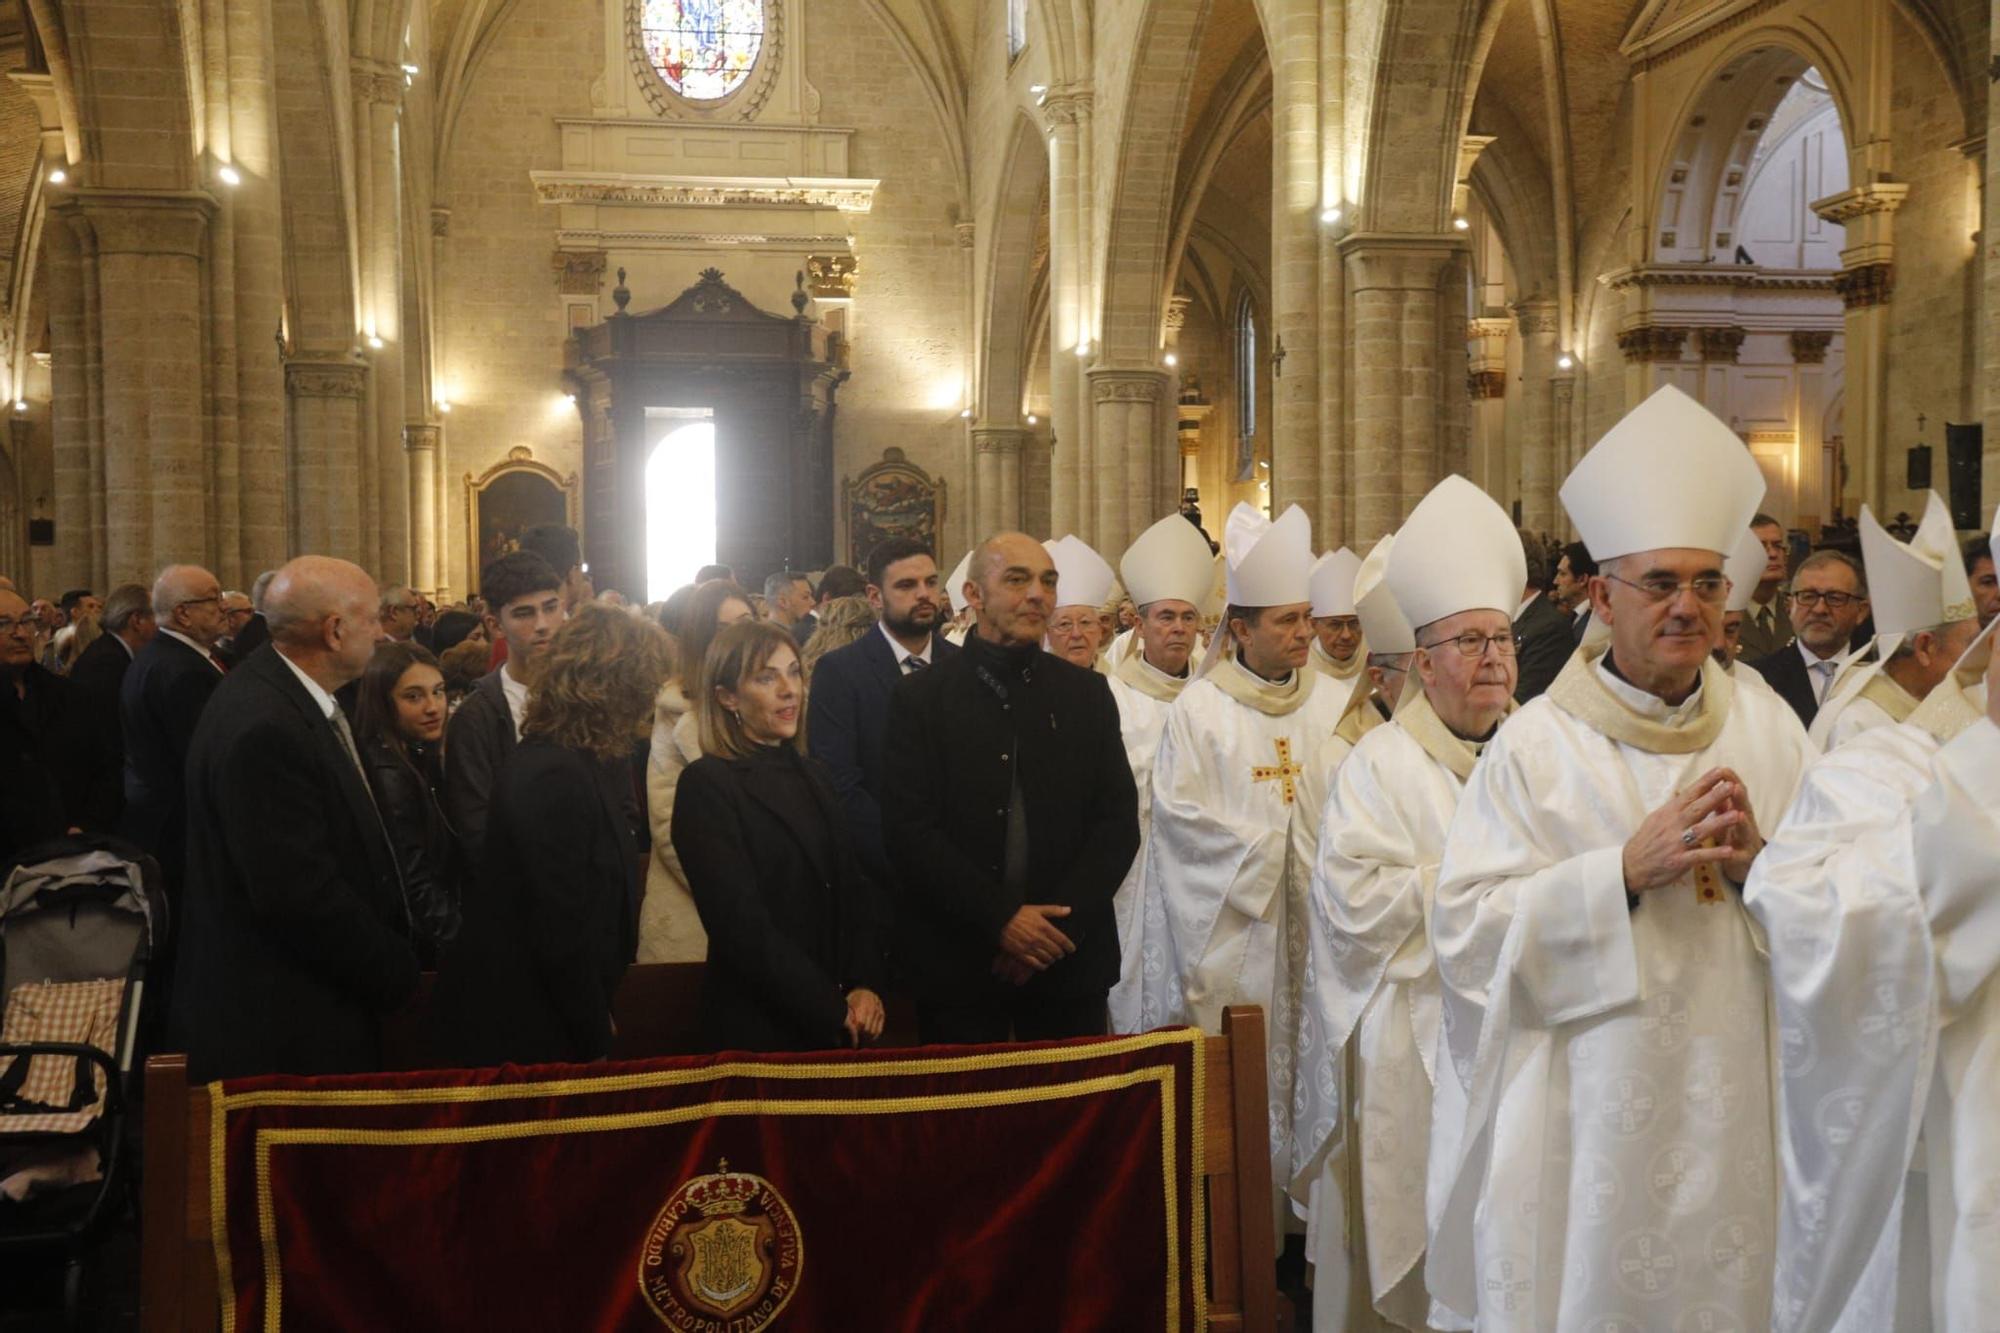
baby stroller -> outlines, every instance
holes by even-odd
[[[65,1317],[75,1322],[85,1256],[122,1217],[131,1194],[127,1101],[148,968],[165,925],[156,863],[129,845],[111,838],[73,837],[40,845],[0,868],[0,1094],[0,1255],[19,1261],[30,1251],[63,1256]]]

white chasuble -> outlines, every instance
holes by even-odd
[[[1316,637],[1309,650],[1309,665],[1320,677],[1316,688],[1331,694],[1337,701],[1337,711],[1344,711],[1349,698],[1358,690],[1365,691],[1371,687],[1365,672],[1366,658],[1365,642],[1360,646],[1347,664],[1343,666],[1327,654]]]
[[[1294,823],[1316,823],[1318,812],[1299,802],[1299,784],[1330,738],[1340,711],[1309,669],[1295,672],[1283,686],[1261,681],[1230,656],[1185,689],[1169,713],[1153,768],[1153,810],[1144,892],[1158,903],[1166,926],[1169,966],[1164,988],[1145,997],[1146,1023],[1188,1021],[1218,1032],[1223,1009],[1234,1004],[1257,1004],[1265,1010],[1273,1185],[1281,1192],[1289,1174],[1297,985],[1305,963],[1304,902],[1312,863],[1294,853]]]
[[[1758,1329],[1767,1327],[1777,1194],[1772,1138],[1774,1046],[1767,965],[1738,893],[1717,873],[1689,876],[1627,905],[1621,849],[1647,815],[1718,765],[1740,776],[1761,829],[1773,826],[1794,795],[1812,751],[1796,716],[1773,694],[1733,689],[1729,674],[1711,660],[1690,699],[1671,707],[1616,678],[1587,646],[1549,689],[1502,726],[1469,779],[1446,840],[1430,926],[1443,989],[1447,1049],[1468,1095],[1462,1139],[1438,1208],[1425,1271],[1433,1297],[1483,1330]]]
[[[1983,989],[2000,943],[1994,868],[1978,879],[1976,843],[1982,818],[1989,838],[2000,791],[1990,789],[1983,815],[1953,807],[1951,774],[1940,750],[1960,754],[1958,737],[1982,725],[1983,690],[1960,678],[1943,682],[1903,724],[1873,727],[1819,761],[1754,868],[1744,898],[1769,937],[1781,1057],[1778,1129],[1782,1174],[1773,1322],[1778,1330],[1990,1329],[2000,1308],[2000,1248],[1991,1231],[2000,1200],[2000,1146],[1991,1117],[2000,1097],[2000,1008]],[[1973,1087],[1970,1119],[1956,1116],[1969,1077]],[[1925,827],[1925,800],[1950,813]],[[1984,1197],[1969,1215],[1963,1202]]]
[[[1155,994],[1164,989],[1159,983],[1170,965],[1164,917],[1156,901],[1145,898],[1142,881],[1151,825],[1151,786],[1154,761],[1169,710],[1188,680],[1169,676],[1147,663],[1140,651],[1118,658],[1109,683],[1120,714],[1121,734],[1137,790],[1141,838],[1139,851],[1113,899],[1120,946],[1120,977],[1108,996],[1112,1032],[1133,1034],[1164,1022],[1160,1015],[1145,1015],[1142,1004],[1142,974],[1153,977]]]
[[[1440,1088],[1440,990],[1426,925],[1447,830],[1480,748],[1451,734],[1413,683],[1391,723],[1368,732],[1332,773],[1311,883],[1308,964],[1300,1001],[1300,1072],[1295,1099],[1292,1197],[1314,1206],[1312,1256],[1323,1278],[1346,1268],[1342,1237],[1358,1220],[1361,1237],[1347,1239],[1349,1254],[1366,1250],[1365,1303],[1399,1326],[1417,1329],[1439,1320],[1431,1315],[1420,1268],[1427,1235],[1426,1204],[1435,1094],[1446,1142],[1454,1144],[1463,1112],[1463,1094],[1448,1065]],[[1350,1319],[1351,1308],[1315,1300],[1315,1326],[1332,1331]],[[1342,1068],[1355,1076],[1353,1122],[1343,1125]]]
[[[1837,679],[1827,702],[1819,709],[1809,730],[1809,737],[1822,753],[1831,752],[1863,732],[1880,727],[1898,724],[1908,719],[1920,703],[1884,671],[1884,662],[1877,661],[1858,669],[1850,680]]]

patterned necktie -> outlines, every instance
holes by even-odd
[[[1824,703],[1836,666],[1831,660],[1813,663],[1812,670],[1815,677],[1815,693],[1818,700]]]
[[[372,789],[368,785],[366,770],[361,761],[358,750],[344,712],[336,705],[329,720],[345,752],[361,779],[364,790],[369,790],[371,803],[373,799]]]
[[[929,662],[922,658],[915,655],[909,655],[903,659],[904,674],[914,674],[929,667]]]

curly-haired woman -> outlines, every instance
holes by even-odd
[[[610,606],[586,604],[555,633],[524,717],[520,744],[502,770],[494,791],[482,872],[466,898],[461,935],[442,966],[436,1005],[446,1049],[468,1064],[588,1061],[608,1054],[612,1035],[611,1000],[637,945],[636,844],[628,758],[669,664],[668,645],[661,629]]]

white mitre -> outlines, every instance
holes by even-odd
[[[1310,521],[1297,505],[1289,506],[1274,522],[1247,503],[1238,503],[1228,518],[1223,545],[1228,567],[1226,581],[1229,603],[1237,607],[1258,608],[1310,602],[1310,578],[1313,562]]]
[[[1177,513],[1157,521],[1134,541],[1120,560],[1120,573],[1135,606],[1142,608],[1157,601],[1177,600],[1201,608],[1214,579],[1214,560],[1207,541],[1193,524]]]
[[[1867,574],[1869,601],[1878,636],[1901,635],[1942,624],[1974,618],[1976,609],[1950,513],[1936,492],[1928,492],[1923,519],[1907,544],[1885,531],[1864,503],[1859,520],[1860,545]]]
[[[1661,388],[1604,435],[1576,466],[1560,489],[1560,498],[1591,555],[1600,562],[1644,551],[1672,548],[1698,549],[1725,555],[1735,550],[1739,534],[1756,513],[1767,488],[1761,472],[1738,435],[1684,392],[1670,385]]]
[[[951,610],[955,614],[966,609],[970,605],[964,594],[964,588],[969,578],[970,564],[973,555],[973,551],[968,551],[955,568],[947,580],[946,589]]]
[[[1416,646],[1412,627],[1403,614],[1384,578],[1397,533],[1383,536],[1362,561],[1355,580],[1353,598],[1369,654],[1396,654],[1413,652]]]
[[[1478,486],[1454,474],[1444,479],[1420,502],[1397,534],[1387,562],[1385,581],[1405,619],[1416,628],[1467,610],[1487,609],[1501,612],[1511,620],[1523,597],[1527,576],[1525,554],[1519,534],[1504,510]]]
[[[1344,546],[1338,550],[1322,555],[1312,568],[1309,583],[1313,618],[1346,617],[1355,616],[1353,585],[1361,564],[1360,557]]]
[[[1102,556],[1076,536],[1071,534],[1043,544],[1050,553],[1058,575],[1058,585],[1055,606],[1087,606],[1095,610],[1103,606],[1115,581],[1115,573]]]
[[[1733,551],[1727,555],[1723,571],[1731,583],[1725,606],[1725,612],[1743,612],[1747,611],[1769,560],[1763,544],[1753,529],[1746,528]]]

